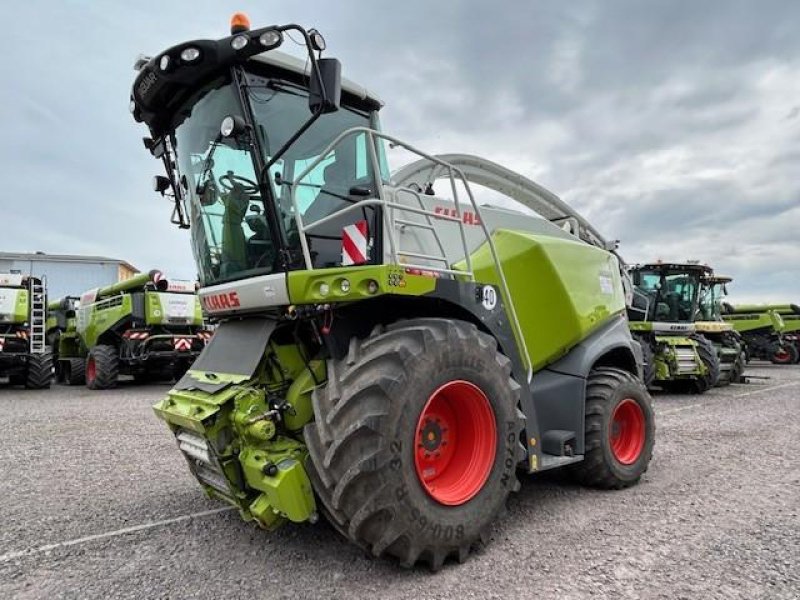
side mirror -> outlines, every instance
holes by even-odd
[[[631,278],[634,286],[639,287],[641,286],[641,273],[637,271],[633,271],[631,274]]]
[[[170,185],[170,181],[167,177],[160,175],[156,175],[153,179],[153,188],[155,192],[159,193],[163,196],[165,192],[169,189]]]
[[[336,112],[340,108],[341,92],[341,64],[339,60],[334,58],[322,58],[317,60],[322,87],[316,75],[312,72],[310,77],[309,94],[309,108],[314,115],[318,112],[325,113]]]

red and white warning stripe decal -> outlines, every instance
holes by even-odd
[[[187,351],[191,349],[192,344],[192,340],[188,338],[174,338],[173,343],[176,351]]]
[[[0,337],[0,352],[2,352],[4,347],[5,341],[6,340],[2,337]]]
[[[367,261],[367,238],[368,226],[366,220],[362,220],[343,228],[342,243],[342,265],[345,266],[362,264]]]

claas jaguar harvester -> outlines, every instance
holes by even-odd
[[[695,263],[670,263],[656,262],[633,266],[629,270],[634,287],[632,302],[628,309],[631,330],[644,349],[645,361],[645,381],[648,385],[655,385],[670,391],[689,391],[703,393],[717,384],[720,374],[720,362],[713,344],[697,331],[695,320],[697,314],[701,281],[708,268]]]
[[[744,341],[730,323],[725,322],[722,316],[722,306],[727,295],[727,285],[732,281],[731,277],[714,274],[712,269],[705,266],[702,274],[698,308],[695,318],[695,324],[697,332],[710,341],[716,350],[720,365],[720,375],[717,385],[726,385],[730,383],[739,383],[744,381],[743,376],[746,364],[746,354]]]
[[[739,304],[725,306],[727,312],[722,316],[738,330],[747,343],[748,357],[768,360],[775,364],[794,364],[800,360],[800,306],[792,304]]]
[[[131,104],[134,117],[150,128],[144,145],[165,164],[166,174],[155,179],[155,188],[174,199],[174,221],[190,229],[205,310],[220,322],[213,338],[194,365],[154,410],[170,427],[190,470],[208,494],[236,506],[242,516],[270,530],[285,522],[314,522],[322,513],[340,533],[376,556],[393,556],[406,566],[423,561],[436,570],[449,558],[464,559],[473,545],[487,539],[491,524],[518,485],[517,472],[569,467],[581,483],[606,488],[622,488],[638,482],[650,460],[655,430],[650,398],[639,378],[641,351],[627,330],[619,261],[607,243],[559,199],[521,176],[482,159],[458,155],[447,159],[428,155],[379,131],[380,100],[364,88],[341,77],[339,60],[320,57],[326,43],[319,32],[292,25],[251,29],[239,14],[227,38],[183,42],[138,63]],[[482,208],[474,201],[470,180],[498,189],[546,217],[542,219],[515,210]],[[420,159],[391,177],[384,141]],[[304,42],[306,55],[300,60],[275,51],[288,36]],[[434,183],[451,196],[435,196]]]
[[[120,375],[131,375],[139,382],[180,377],[200,353],[212,334],[203,328],[203,318],[194,282],[180,281],[167,281],[159,271],[154,270],[105,287],[86,291],[80,298],[75,315],[74,331],[67,319],[65,332],[58,334],[58,372],[61,380],[69,384],[79,383],[82,374],[85,378],[85,384],[92,389],[108,389],[116,386]]]
[[[52,375],[52,358],[45,339],[46,299],[46,289],[42,279],[15,273],[0,273],[0,377],[8,377],[10,385],[21,385],[30,389],[41,389],[50,387]]]

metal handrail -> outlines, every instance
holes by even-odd
[[[307,231],[357,209],[361,209],[367,206],[383,206],[384,234],[389,243],[390,255],[395,264],[410,268],[417,268],[455,275],[467,276],[474,282],[474,274],[467,241],[460,201],[456,185],[456,177],[463,184],[490,251],[503,294],[507,301],[511,322],[529,366],[528,373],[528,383],[533,377],[533,361],[527,346],[506,278],[495,246],[465,175],[459,168],[398,139],[367,127],[353,127],[340,133],[328,145],[300,174],[292,183],[287,182],[291,187],[291,200],[305,264],[308,270],[314,270],[307,238]],[[387,200],[383,184],[378,186],[378,198],[361,200],[309,224],[304,224],[298,203],[296,182],[302,182],[346,137],[364,133],[372,169],[377,179],[381,171],[376,149],[376,139],[384,140],[446,169],[449,175],[456,215],[444,215]],[[389,208],[397,209],[451,221],[457,221],[465,257],[466,272],[434,267],[410,265],[400,262],[395,235],[395,226],[390,217]],[[405,187],[402,192],[419,193]]]

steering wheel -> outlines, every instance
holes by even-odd
[[[230,192],[237,186],[245,193],[249,195],[257,194],[259,190],[258,184],[255,182],[242,176],[237,175],[229,171],[226,175],[219,177],[219,181],[223,190]]]

